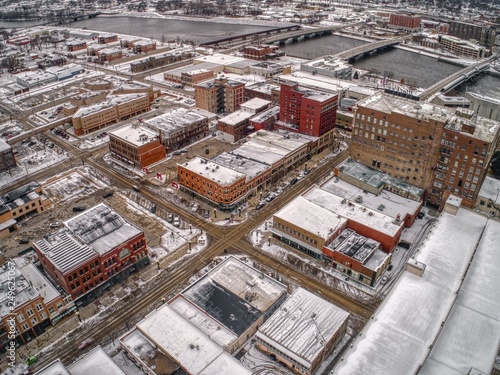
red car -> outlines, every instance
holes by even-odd
[[[78,350],[82,350],[87,347],[93,344],[94,340],[92,338],[88,338],[84,340],[78,345]]]

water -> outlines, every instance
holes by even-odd
[[[306,59],[310,59],[329,54],[336,54],[341,52],[367,43],[366,41],[334,35],[304,40],[297,43],[288,42],[285,46],[279,47],[288,54],[287,55]]]
[[[249,25],[243,24],[230,24],[199,21],[176,20],[159,18],[117,17],[99,17],[91,19],[75,22],[70,25],[74,28],[81,28],[86,27],[91,30],[139,36],[147,38],[152,37],[156,39],[161,40],[163,34],[167,40],[174,40],[178,37],[184,41],[192,41],[198,44],[227,37],[255,32],[273,28],[273,27]]]
[[[12,22],[4,21],[0,20],[0,28],[4,28],[8,29],[17,28],[32,27],[34,26],[43,24],[44,20],[34,21],[30,21]]]
[[[456,90],[460,95],[464,95],[465,91],[472,92],[494,98],[500,98],[500,78],[490,75],[486,74],[482,74],[477,76],[465,83],[460,86]]]

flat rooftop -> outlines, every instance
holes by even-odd
[[[336,94],[342,90],[346,90],[353,86],[355,86],[352,81],[341,80],[337,78],[320,75],[315,75],[311,72],[297,71],[292,74],[279,75],[279,83],[295,83],[307,88],[332,94]]]
[[[382,213],[365,207],[355,202],[349,201],[328,192],[318,187],[314,187],[303,195],[303,198],[329,211],[333,214],[341,216],[343,218],[355,221],[382,233],[394,237],[404,224],[403,220],[397,223],[393,218]]]
[[[158,138],[158,134],[144,127],[135,125],[134,124],[130,124],[115,130],[109,131],[109,134],[114,136],[122,140],[130,143],[135,146],[139,147],[154,141]]]
[[[10,270],[5,264],[0,269],[0,318],[3,318],[7,316],[12,312],[10,306],[12,302],[11,297],[12,293],[14,293],[15,302],[16,306],[20,306],[26,302],[38,296],[39,294],[31,285],[25,277],[17,265]],[[14,290],[10,290],[12,287],[12,282],[14,282]]]
[[[20,258],[14,258],[13,260],[16,265],[19,269],[23,275],[29,282],[34,289],[38,292],[46,304],[61,296],[57,290],[38,269],[37,267],[26,258]]]
[[[198,174],[210,180],[212,180],[223,186],[232,184],[241,179],[245,179],[246,175],[237,171],[222,165],[213,162],[207,159],[200,157],[195,157],[189,161],[179,165],[189,170],[194,173]]]
[[[270,103],[271,105],[271,101],[259,98],[253,98],[241,104],[241,107],[243,107],[256,110],[269,105]]]
[[[387,114],[396,113],[411,117],[418,118],[424,121],[434,120],[436,121],[445,122],[449,119],[450,115],[444,108],[440,108],[433,104],[422,102],[416,102],[416,101],[382,93],[378,93],[374,95],[361,100],[357,104],[358,108],[363,107],[379,111]]]
[[[376,241],[360,235],[351,229],[344,229],[334,241],[327,246],[327,248],[340,252],[364,264],[370,259],[376,250],[380,247],[380,243]]]
[[[148,94],[142,93],[136,93],[134,94],[110,95],[101,103],[81,107],[76,111],[72,118],[76,118],[85,117],[90,115],[94,115],[98,112],[111,108],[117,105],[123,104],[129,102],[134,101],[141,98],[146,98]]]
[[[335,231],[346,225],[347,219],[309,200],[302,196],[299,196],[273,215],[273,216],[298,227],[310,233],[312,233],[324,239],[329,238]]]
[[[475,116],[470,119],[464,118],[460,116],[453,116],[445,128],[456,131],[474,138],[479,139],[486,142],[494,142],[497,137],[498,132],[500,125],[497,121],[492,120],[479,116]],[[463,130],[465,124],[474,128],[474,132],[475,133],[471,134],[467,131]]]
[[[100,346],[98,346],[69,366],[68,367],[69,372],[73,375],[105,374],[108,375],[126,375],[104,351]]]
[[[37,182],[33,181],[9,192],[1,196],[1,201],[10,209],[14,209],[27,203],[35,199],[39,196],[35,190],[41,187]]]
[[[413,196],[418,197],[422,197],[424,193],[424,189],[419,188],[404,181],[383,173],[359,163],[352,159],[349,158],[337,167],[341,172],[352,177],[377,189],[379,189],[385,185],[393,186],[402,191],[404,191]]]
[[[266,147],[279,147],[286,150],[290,153],[292,153],[310,143],[311,138],[302,135],[297,133],[287,133],[273,132],[265,130],[259,130],[259,131],[252,133],[247,137],[250,144],[263,144],[268,146]]]
[[[484,181],[479,192],[478,197],[483,197],[491,200],[497,204],[500,204],[500,181],[487,175]]]
[[[362,201],[359,204],[367,208],[381,212],[395,219],[399,213],[403,219],[407,214],[414,215],[420,208],[422,202],[400,196],[387,190],[383,190],[377,195],[366,191],[338,178],[333,177],[321,185],[321,189],[340,197],[354,202],[357,197],[361,197]]]
[[[270,168],[268,165],[232,154],[225,152],[210,160],[213,162],[220,165],[231,169],[246,175],[246,180],[247,182],[251,180],[256,177]]]
[[[35,375],[71,375],[62,362],[58,359],[36,372]]]
[[[299,287],[283,304],[258,330],[256,337],[279,349],[282,353],[308,368],[312,366],[314,360],[324,348],[323,340],[329,341],[342,326],[349,317],[349,313],[300,287]]]
[[[63,224],[67,227],[85,243],[91,246],[97,252],[102,255],[142,233],[142,231],[128,222],[102,202],[101,203],[82,213],[68,220]]]
[[[331,372],[337,375],[348,375],[368,373],[394,375],[419,373],[429,375],[451,375],[466,374],[472,366],[484,373],[490,373],[498,348],[500,333],[500,300],[491,297],[497,293],[500,277],[495,270],[500,266],[500,258],[495,255],[500,235],[500,223],[461,207],[456,216],[443,212],[434,227],[414,257],[416,261],[427,265],[421,277],[405,271],[355,342],[353,348],[344,354],[345,359]]]
[[[242,110],[238,110],[230,114],[219,119],[219,122],[234,126],[239,124],[247,120],[254,115],[254,113]]]
[[[193,124],[207,119],[207,116],[201,113],[183,108],[180,108],[153,118],[145,121],[144,125],[151,129],[160,130],[164,134],[172,134],[181,130],[183,130],[187,127]]]
[[[145,317],[142,321],[137,324],[137,329],[141,332],[151,341],[189,373],[194,374],[212,374],[214,375],[228,373],[229,370],[234,374],[251,375],[251,371],[242,365],[233,358],[218,345],[208,337],[205,333],[185,319],[167,304],[165,304]],[[229,369],[224,367],[229,366]]]
[[[169,306],[185,318],[185,319],[198,328],[219,345],[225,349],[237,339],[237,335],[209,315],[204,311],[181,295],[178,295],[168,302]]]

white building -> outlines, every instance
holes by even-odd
[[[261,326],[255,336],[257,341],[256,345],[258,349],[282,362],[295,372],[299,374],[312,374],[317,368],[332,351],[335,346],[342,338],[346,332],[349,313],[326,301],[302,288],[298,288],[272,316],[268,321]]]

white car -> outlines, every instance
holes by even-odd
[[[380,282],[382,286],[383,285],[386,284],[389,279],[387,275],[385,276],[383,276]]]
[[[180,225],[180,220],[179,216],[175,216],[174,219],[173,224],[175,227],[179,227]]]
[[[53,228],[57,228],[61,226],[61,223],[59,222],[52,222],[51,224],[50,222],[50,227]]]

